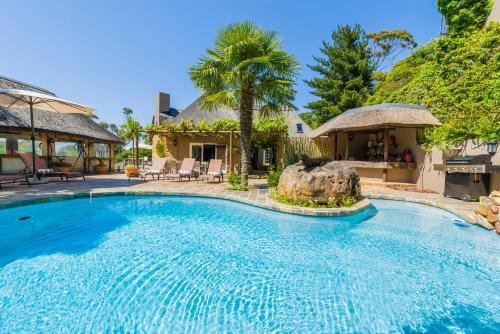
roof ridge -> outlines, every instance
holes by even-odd
[[[11,82],[17,84],[25,86],[30,88],[36,90],[47,93],[51,95],[56,96],[56,94],[49,90],[42,87],[31,84],[18,80],[8,77],[1,75],[0,74],[0,79],[3,79]]]

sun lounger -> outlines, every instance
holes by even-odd
[[[153,180],[155,176],[158,176],[158,180],[159,180],[161,175],[165,175],[165,168],[167,160],[167,158],[157,158],[155,161],[154,159],[151,169],[145,172],[144,177],[144,181],[146,181],[146,179],[147,175],[151,175]]]
[[[27,175],[0,175],[0,190],[3,189],[2,186],[2,184],[9,183],[16,183],[22,181],[26,181],[29,187],[31,186]]]
[[[185,158],[183,161],[181,166],[178,172],[173,174],[166,174],[166,178],[169,179],[177,179],[180,181],[184,178],[188,178],[188,180],[191,180],[191,176],[195,175],[194,174],[194,169],[195,159],[193,158]]]
[[[221,159],[211,159],[209,163],[208,170],[206,174],[200,176],[199,180],[205,181],[210,181],[214,182],[216,178],[217,178],[219,182],[223,182],[222,161]]]
[[[55,170],[57,169],[48,168],[46,161],[41,158],[35,154],[35,170],[33,170],[32,161],[32,153],[16,152],[23,162],[26,168],[30,173],[34,175],[39,179],[43,177],[58,177],[62,180],[66,179],[68,183],[70,178],[82,177],[85,180],[83,173],[79,172],[62,172]]]

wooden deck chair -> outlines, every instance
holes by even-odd
[[[224,162],[220,159],[211,159],[209,163],[208,170],[206,174],[200,176],[200,180],[204,181],[205,180],[214,182],[216,178],[217,178],[219,182],[223,182],[222,162]]]
[[[157,176],[159,181],[161,175],[165,175],[165,168],[167,160],[167,158],[157,158],[157,159],[153,161],[153,163],[151,167],[152,168],[145,172],[144,177],[144,181],[146,181],[146,179],[147,175],[151,175],[153,180],[155,176]]]
[[[32,161],[32,154],[23,152],[15,152],[20,157],[28,171],[39,179],[43,177],[58,177],[62,180],[66,179],[67,182],[69,182],[69,178],[74,178],[81,177],[85,180],[83,173],[79,172],[62,172],[55,170],[57,169],[48,168],[46,161],[41,158],[35,154],[35,170],[33,170]]]
[[[184,178],[188,178],[188,180],[191,180],[191,175],[192,177],[194,173],[194,169],[195,159],[193,158],[185,158],[183,161],[181,166],[177,173],[169,174],[165,175],[167,179],[177,179],[180,181]]]

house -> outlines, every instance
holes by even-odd
[[[439,126],[440,122],[432,115],[431,111],[421,105],[385,103],[348,110],[319,127],[311,132],[310,136],[317,139],[322,138],[327,140],[329,149],[328,156],[333,159],[340,160],[347,160],[348,165],[355,167],[362,179],[387,182],[410,183],[422,189],[426,189],[441,193],[445,193],[445,178],[446,174],[443,167],[447,159],[453,156],[491,156],[492,169],[491,176],[485,178],[489,184],[485,188],[494,189],[500,188],[500,174],[496,173],[496,166],[500,165],[500,155],[487,151],[487,143],[472,141],[458,143],[452,150],[425,150],[419,141],[419,131],[425,127]]]
[[[36,153],[47,159],[52,166],[65,166],[71,170],[88,172],[92,170],[92,166],[98,163],[98,158],[102,160],[111,170],[113,166],[113,155],[114,146],[122,143],[122,139],[102,127],[86,115],[80,114],[61,113],[39,110],[35,106],[34,117],[36,144]],[[22,172],[25,166],[15,152],[31,152],[30,128],[30,110],[11,107],[0,107],[0,174],[14,174]],[[56,96],[52,91],[0,75],[0,88],[19,89],[28,90]]]
[[[230,166],[238,168],[240,159],[239,138],[237,131],[227,131],[214,136],[198,133],[180,133],[168,138],[160,138],[160,136],[153,136],[153,148],[159,140],[163,140],[166,148],[166,154],[168,158],[179,161],[185,158],[192,157],[201,162],[207,162],[211,159],[222,159],[225,171],[232,170]],[[196,125],[203,121],[210,124],[219,119],[224,119],[238,120],[238,110],[227,108],[220,108],[214,111],[205,111],[200,108],[198,99],[192,102],[187,108],[182,111],[171,107],[169,94],[159,92],[155,97],[155,108],[152,123],[156,125],[167,122],[176,124],[193,121]],[[265,169],[268,165],[280,163],[280,154],[281,148],[275,147],[259,147],[254,149],[252,163],[253,169]],[[292,110],[285,110],[283,113],[288,124],[288,136],[291,138],[295,137],[308,136],[311,130],[309,126]],[[158,156],[157,151],[153,149],[153,158]]]

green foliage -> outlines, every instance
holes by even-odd
[[[360,25],[352,26],[339,26],[337,30],[332,33],[332,42],[323,41],[323,46],[320,50],[324,56],[315,56],[316,65],[309,65],[310,69],[318,73],[319,77],[304,81],[313,89],[312,93],[320,99],[307,104],[306,107],[315,113],[311,116],[303,116],[305,121],[313,128],[315,128],[348,109],[361,106],[365,101],[372,87],[372,74],[375,68],[373,62],[368,38]]]
[[[309,201],[300,201],[291,199],[286,196],[282,194],[275,188],[270,189],[270,196],[277,202],[288,205],[295,206],[313,208],[333,208],[350,207],[357,203],[358,199],[350,195],[340,195],[336,197],[331,199],[327,204],[318,204],[311,200]]]
[[[118,163],[123,162],[126,158],[130,158],[133,157],[133,151],[130,149],[123,149],[118,152],[115,153],[114,158],[115,162]],[[148,157],[151,161],[152,157],[152,149],[146,148],[141,148],[140,146],[139,151],[139,157]]]
[[[274,166],[270,165],[267,171],[267,183],[269,188],[276,187],[278,186],[280,177],[282,173],[282,171],[277,170]]]
[[[437,146],[441,149],[457,142],[473,139],[488,141],[500,138],[500,52],[500,24],[491,22],[487,27],[466,36],[451,35],[439,38],[418,50],[411,56],[397,64],[394,68],[376,88],[375,94],[369,99],[369,103],[395,102],[400,103],[414,103],[428,106],[435,116],[442,122],[443,126],[425,132],[426,141],[430,147]]]
[[[240,127],[239,122],[226,118],[220,118],[209,124],[202,120],[196,125],[192,119],[185,121],[183,120],[178,124],[166,122],[159,125],[147,125],[145,129],[149,134],[149,136],[158,135],[166,137],[172,137],[177,133],[183,133],[183,135],[200,137],[207,136],[227,136],[227,133],[221,133],[221,131],[239,131]],[[252,124],[252,140],[253,144],[259,147],[273,147],[287,134],[288,125],[283,115],[272,119],[264,117],[257,117]],[[194,131],[197,133],[189,133],[189,131]]]
[[[274,119],[270,119],[263,117],[257,117],[254,121],[252,125],[252,144],[255,147],[267,148],[274,147],[280,142],[284,139],[284,135],[288,133],[288,125],[285,120],[284,116],[279,116]]]
[[[200,58],[196,66],[190,68],[190,76],[196,86],[202,90],[203,94],[200,100],[200,105],[207,110],[212,110],[222,106],[236,108],[240,107],[242,88],[245,83],[250,86],[254,106],[260,106],[261,110],[270,112],[279,111],[284,107],[294,108],[291,102],[294,98],[295,92],[293,88],[294,79],[300,67],[294,56],[286,53],[281,47],[282,41],[276,32],[265,30],[251,22],[226,25],[218,31],[213,49],[207,49],[207,55]]]
[[[444,17],[447,27],[447,34],[460,34],[482,28],[483,27],[492,8],[493,2],[492,0],[437,0],[438,9]]]
[[[166,155],[165,149],[166,149],[165,145],[162,140],[158,140],[155,146],[157,156],[161,158],[164,158]]]
[[[242,182],[242,179],[240,174],[236,172],[232,172],[228,174],[227,180],[229,185],[227,189],[231,190],[244,191],[248,191],[248,185]]]

